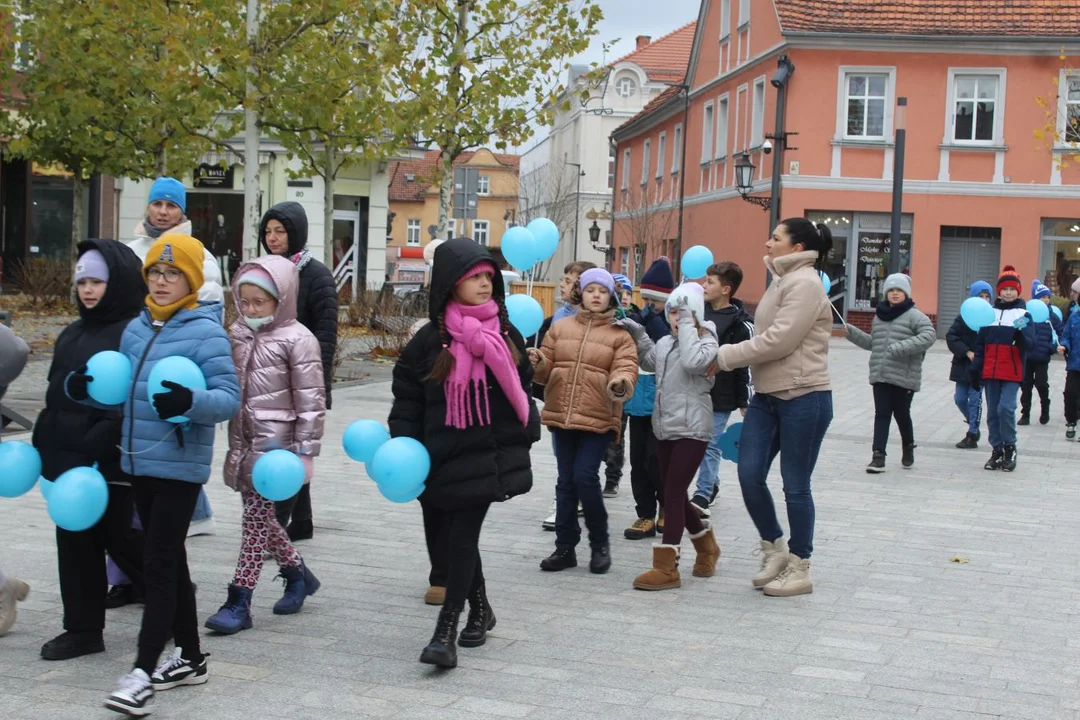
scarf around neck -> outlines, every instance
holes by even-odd
[[[877,317],[886,322],[895,320],[909,310],[914,307],[914,301],[909,298],[899,304],[893,305],[885,301],[879,301],[876,307],[876,311]]]
[[[169,305],[160,305],[153,301],[153,295],[147,294],[145,303],[152,320],[157,323],[165,323],[180,310],[185,309],[194,310],[199,306],[197,293],[192,293]]]
[[[453,340],[448,347],[455,361],[453,369],[447,378],[444,386],[447,403],[446,424],[462,430],[472,424],[491,425],[491,418],[487,387],[486,370],[490,369],[503,392],[523,425],[527,425],[529,417],[529,400],[523,388],[506,339],[500,332],[499,305],[492,299],[480,305],[470,306],[451,300],[445,308],[444,321],[446,329]]]
[[[182,215],[180,222],[176,226],[168,228],[158,228],[152,224],[148,216],[145,216],[142,224],[144,233],[153,240],[156,240],[166,233],[171,232],[177,227],[187,221],[186,215]]]
[[[309,263],[312,258],[310,251],[306,248],[298,253],[286,257],[297,267],[298,272],[304,269],[305,266]]]

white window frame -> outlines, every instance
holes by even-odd
[[[658,139],[657,152],[657,162],[656,167],[655,176],[658,180],[663,176],[663,172],[665,167],[666,158],[667,132],[661,132]]]
[[[949,67],[948,74],[945,132],[944,145],[971,147],[1004,147],[1004,118],[1006,106],[1006,78],[1007,72],[1005,68]],[[956,140],[955,135],[956,82],[959,77],[988,76],[997,78],[998,83],[995,105],[993,137],[989,140]]]
[[[627,277],[633,282],[632,278],[630,278],[630,247],[622,247],[620,250],[620,273]]]
[[[732,156],[736,155],[747,149],[746,140],[746,122],[742,119],[745,112],[745,108],[749,91],[749,85],[744,83],[736,89],[734,139],[732,146]]]
[[[1059,71],[1058,92],[1058,104],[1057,113],[1055,147],[1068,149],[1080,147],[1080,125],[1077,129],[1077,139],[1071,141],[1067,139],[1068,125],[1068,108],[1070,104],[1080,106],[1080,99],[1071,103],[1068,100],[1068,82],[1070,78],[1080,80],[1080,70],[1063,69]]]
[[[609,165],[608,180],[608,189],[612,191],[615,187],[616,177],[615,170],[615,166],[617,162],[617,154],[615,148],[610,148],[608,160]]]
[[[673,132],[673,152],[671,170],[671,174],[675,175],[679,173],[681,169],[682,137],[682,123],[675,125]]]
[[[490,247],[490,221],[481,219],[472,219],[472,239],[478,244],[486,247]],[[482,229],[483,235],[482,241],[480,233]],[[482,228],[477,226],[482,224]]]
[[[721,0],[720,7],[720,42],[725,42],[730,38],[731,32],[731,14],[732,8],[731,6],[732,0]]]
[[[766,94],[766,76],[761,76],[754,81],[751,99],[751,119],[749,148],[757,148],[764,145],[764,121]]]
[[[643,154],[641,180],[642,186],[648,182],[649,172],[651,149],[651,138],[645,138],[643,144]]]
[[[615,88],[616,94],[623,99],[628,99],[633,98],[637,91],[637,80],[627,73],[619,77],[616,81]],[[623,82],[625,81],[629,83],[629,93],[624,93],[622,88],[626,83]]]
[[[895,66],[841,66],[838,71],[837,90],[837,119],[834,140],[860,143],[887,144],[892,142],[895,110],[896,74],[897,70]],[[883,136],[855,136],[847,134],[847,105],[848,75],[887,75],[883,128]]]
[[[421,220],[416,218],[407,219],[406,230],[406,246],[413,247],[417,247],[421,245],[421,235],[422,231],[421,224]]]
[[[720,160],[725,159],[728,155],[730,128],[730,93],[725,93],[717,98],[716,126],[715,135],[715,159]]]
[[[486,175],[478,175],[478,196],[490,196],[490,176]]]
[[[749,24],[750,18],[751,0],[740,0],[739,9],[738,27],[740,30]]]
[[[700,162],[705,165],[712,160],[715,127],[714,126],[715,122],[714,105],[713,101],[708,101],[703,108],[702,146]]]
[[[632,158],[632,148],[624,148],[623,155],[623,161],[621,185],[621,189],[625,191],[629,188],[630,176],[630,169]]]

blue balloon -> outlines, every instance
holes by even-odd
[[[352,460],[365,463],[370,463],[377,449],[390,439],[389,431],[380,423],[374,420],[363,419],[354,422],[347,427],[343,436],[343,444],[345,452]]]
[[[972,330],[979,331],[980,329],[993,323],[995,319],[993,307],[985,300],[979,297],[973,297],[965,300],[961,306],[961,317],[966,325]]]
[[[277,502],[289,499],[296,495],[304,485],[305,471],[303,463],[297,455],[287,450],[277,449],[264,454],[255,462],[252,472],[253,487],[259,495],[268,500]]]
[[[822,280],[822,281],[826,295],[828,295],[831,291],[832,285],[831,278],[823,271],[819,271],[819,274]]]
[[[1051,312],[1056,316],[1059,321],[1064,319],[1061,310],[1057,306],[1051,305],[1050,308]]]
[[[94,527],[104,515],[108,503],[109,493],[105,479],[99,471],[86,466],[73,468],[60,475],[47,495],[47,508],[49,516],[57,526],[72,532],[81,532]]]
[[[706,275],[708,267],[714,263],[714,258],[712,252],[707,247],[700,245],[696,245],[689,248],[684,254],[681,261],[681,271],[684,276],[689,279],[700,279]]]
[[[544,321],[544,310],[538,301],[529,295],[525,294],[515,294],[507,297],[505,303],[510,323],[526,338],[536,334]]]
[[[532,234],[526,227],[514,226],[506,230],[501,239],[501,252],[508,263],[513,267],[521,271],[525,271],[531,268],[538,260],[535,240]]]
[[[87,374],[94,378],[87,386],[88,395],[98,403],[105,405],[119,405],[125,402],[131,387],[132,377],[132,366],[128,357],[116,351],[102,351],[92,356],[87,362]]]
[[[533,235],[535,243],[536,259],[540,262],[548,260],[556,252],[560,236],[558,228],[552,221],[546,218],[537,218],[529,223],[526,227]]]
[[[1042,300],[1032,299],[1027,302],[1026,309],[1031,316],[1034,323],[1042,323],[1048,321],[1050,316],[1050,312],[1049,307]]]
[[[724,459],[737,463],[739,455],[739,446],[743,424],[742,422],[729,426],[719,439],[718,446]]]
[[[149,372],[147,391],[148,398],[152,403],[154,395],[167,392],[162,383],[168,381],[178,384],[192,390],[206,390],[207,386],[205,379],[199,366],[188,358],[181,356],[168,356],[156,362]],[[169,418],[168,422],[180,424],[188,422],[188,418],[181,416]]]
[[[12,441],[0,443],[0,497],[14,498],[23,495],[31,489],[41,474],[42,462],[39,453],[33,446],[21,441]]]
[[[430,457],[427,450],[421,442],[409,437],[397,437],[388,441],[377,450],[371,463],[367,464],[366,468],[369,475],[378,485],[381,492],[393,502],[407,502],[421,493],[430,470]]]
[[[40,479],[39,488],[43,498],[48,502],[52,491],[55,486],[55,482],[42,477]]]

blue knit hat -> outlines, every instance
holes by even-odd
[[[620,290],[624,290],[628,292],[633,292],[633,287],[628,277],[622,274],[614,273],[612,275],[616,285]]]
[[[1032,284],[1032,299],[1040,299],[1044,297],[1051,297],[1052,293],[1048,287],[1036,279]]]
[[[994,295],[993,287],[988,282],[979,280],[973,283],[969,288],[969,297],[977,297],[982,293],[987,293],[992,299]]]
[[[161,200],[172,202],[180,208],[186,214],[186,190],[182,183],[174,178],[168,177],[160,177],[155,180],[151,186],[148,199],[148,204]]]
[[[643,299],[666,302],[672,291],[675,284],[670,262],[668,258],[661,256],[653,262],[642,278],[640,289],[640,293]]]

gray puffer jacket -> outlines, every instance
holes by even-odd
[[[893,320],[886,321],[875,315],[870,335],[853,326],[848,326],[847,339],[862,349],[870,351],[869,372],[869,383],[887,383],[916,392],[921,388],[922,366],[926,350],[932,346],[936,339],[936,332],[929,318],[913,306]]]
[[[715,378],[707,376],[707,371],[715,361],[719,347],[713,322],[704,322],[702,326],[708,331],[701,335],[692,319],[680,320],[678,327],[678,336],[668,335],[655,344],[643,330],[635,335],[641,370],[655,373],[657,391],[652,418],[652,427],[657,440],[695,439],[708,442],[712,440],[714,424],[711,393]]]

